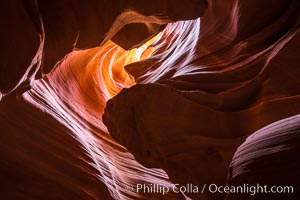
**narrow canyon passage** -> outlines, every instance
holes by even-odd
[[[274,5],[269,1],[210,0],[160,1],[139,2],[123,0],[115,2],[90,0],[87,4],[79,1],[27,1],[13,0],[2,4],[6,9],[2,18],[3,44],[1,51],[5,57],[1,66],[0,120],[1,130],[0,156],[1,198],[8,199],[93,199],[101,200],[112,199],[120,200],[141,199],[251,199],[277,198],[296,199],[299,195],[299,161],[297,157],[300,147],[299,141],[300,119],[300,73],[299,62],[300,36],[300,2],[296,0],[280,0]],[[210,192],[204,185],[238,186],[246,183],[276,185],[293,185],[294,194],[243,194]],[[187,191],[190,185],[195,191]]]

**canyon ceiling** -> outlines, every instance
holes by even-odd
[[[85,0],[2,0],[0,4],[1,43],[0,88],[0,192],[1,199],[89,200],[172,199],[299,199],[300,178],[300,32],[300,0]],[[294,194],[232,194],[203,192],[189,193],[171,191],[165,194],[157,193],[136,192],[136,184],[159,185],[172,189],[175,183],[179,186],[213,184],[235,186],[244,184],[293,185]]]

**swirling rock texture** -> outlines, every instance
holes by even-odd
[[[300,44],[299,26],[300,22],[300,2],[296,0],[261,1],[257,0],[180,0],[146,1],[124,0],[90,0],[86,1],[72,0],[13,0],[1,2],[1,53],[2,57],[0,85],[0,116],[1,134],[0,153],[1,199],[191,199],[224,199],[299,198],[298,159],[299,146],[300,82],[299,54]],[[168,192],[168,194],[136,192],[136,184],[159,184],[164,187],[172,188],[174,183],[182,185],[192,184],[200,187],[204,184],[235,185],[258,182],[272,185],[281,184],[294,185],[296,192],[287,196],[251,196],[235,194],[185,193]]]
[[[299,146],[300,118],[300,114],[292,117],[280,120],[267,126],[253,134],[238,148],[232,160],[229,173],[229,185],[243,185],[247,179],[248,184],[256,185],[258,183],[262,185],[276,185],[278,186],[293,185],[295,191],[299,191],[300,187],[299,182],[295,177],[299,177],[299,159],[297,159],[300,152]],[[247,194],[237,194],[233,195],[229,194],[226,199],[295,199],[295,196],[288,194],[273,194],[257,193],[254,198]]]

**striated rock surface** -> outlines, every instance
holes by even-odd
[[[85,2],[78,0],[36,0],[30,0],[26,1],[18,0],[4,1],[1,4],[1,25],[3,29],[1,37],[4,41],[1,46],[1,50],[7,58],[0,68],[1,72],[0,92],[6,94],[25,81],[32,82],[45,74],[49,73],[64,56],[76,49],[84,49],[96,47],[106,42],[111,39],[119,44],[125,49],[129,49],[140,46],[159,32],[168,22],[186,19],[193,19],[202,16],[207,6],[206,0],[196,0],[172,1],[168,0],[147,2],[143,1],[125,0],[110,1],[104,0],[89,0]],[[133,33],[136,37],[131,37]]]
[[[1,132],[0,137],[1,141],[0,150],[0,156],[1,198],[19,200],[28,199],[37,200],[44,199],[48,200],[59,199],[84,199],[88,200],[95,199],[113,199],[109,193],[104,183],[99,180],[98,175],[98,170],[92,165],[93,161],[84,148],[69,129],[47,113],[35,107],[21,98],[16,99],[14,95],[10,95],[1,100],[0,109],[0,114]]]
[[[229,185],[239,185],[248,184],[255,187],[258,183],[261,186],[269,186],[268,190],[272,190],[271,186],[280,186],[279,190],[273,189],[275,192],[269,192],[267,193],[259,191],[257,195],[243,194],[229,194],[226,199],[296,199],[299,195],[299,191],[300,187],[298,178],[299,176],[299,160],[300,146],[299,142],[300,132],[300,116],[298,115],[281,120],[267,126],[253,134],[238,148],[231,162],[228,181]],[[293,190],[283,189],[288,186],[292,186]],[[282,194],[278,194],[279,192],[286,190]]]
[[[151,192],[137,192],[137,184],[158,185],[171,189],[175,184],[186,185],[191,183],[200,187],[211,183],[225,185],[229,175],[228,184],[235,185],[259,180],[267,184],[287,184],[286,177],[291,177],[291,184],[298,188],[299,184],[290,171],[296,170],[298,147],[297,138],[300,108],[299,60],[300,38],[300,2],[296,0],[259,1],[255,0],[165,0],[161,1],[117,0],[89,0],[84,2],[77,0],[32,0],[28,1],[12,0],[1,2],[1,54],[4,58],[0,68],[0,121],[1,129],[0,156],[1,198],[8,199],[150,199],[250,199],[254,197],[219,194],[172,192],[166,194]],[[277,163],[280,170],[285,170],[285,177],[262,172],[269,170],[275,173]],[[297,199],[297,193],[286,198]],[[265,163],[264,157],[271,162]]]
[[[123,91],[107,103],[103,120],[112,136],[131,151],[139,162],[148,167],[158,167],[164,169],[174,183],[202,185],[208,183],[225,184],[226,180],[228,167],[233,154],[244,138],[259,129],[275,121],[298,114],[299,110],[300,97],[299,82],[295,77],[299,75],[297,56],[295,49],[299,49],[299,2],[295,1],[286,2],[282,1],[278,7],[266,8],[264,3],[242,2],[233,1],[231,5],[212,0],[212,5],[201,20],[201,26],[197,26],[197,21],[185,22],[181,25],[177,24],[178,28],[168,27],[164,33],[168,36],[158,41],[158,49],[151,58],[126,66],[126,70],[133,75],[139,84]],[[218,19],[210,9],[217,13],[218,9],[225,8],[224,12],[232,13],[232,18],[219,19],[228,23],[227,34],[220,38],[216,37],[221,29],[222,25],[218,20],[208,25],[209,19]],[[255,8],[261,17],[265,14],[269,15],[258,23],[251,24],[247,11],[240,13],[244,7]],[[220,196],[207,194],[205,198],[220,199]],[[214,44],[206,42],[211,41],[214,36]],[[180,28],[187,31],[176,32]],[[174,55],[178,55],[177,59],[171,59]],[[210,35],[211,31],[217,35]],[[194,197],[192,193],[188,196]]]

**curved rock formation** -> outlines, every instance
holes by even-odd
[[[300,146],[299,142],[300,130],[300,116],[297,115],[292,117],[281,120],[267,126],[253,134],[238,148],[231,162],[229,176],[229,185],[237,185],[248,184],[254,186],[259,183],[262,186],[293,186],[293,191],[288,192],[288,189],[282,195],[275,192],[265,193],[260,191],[257,195],[243,194],[229,194],[226,199],[297,199],[293,193],[298,193],[300,188],[298,177],[299,177],[299,160]]]
[[[2,1],[1,12],[4,15],[1,17],[3,29],[2,36],[4,42],[1,51],[8,57],[15,55],[19,56],[12,61],[7,60],[1,67],[1,76],[0,89],[1,93],[8,93],[26,79],[32,80],[40,77],[45,74],[49,73],[64,56],[76,49],[84,49],[96,47],[106,42],[111,39],[127,49],[140,46],[152,36],[161,31],[162,26],[170,22],[185,19],[193,19],[202,15],[207,6],[206,0],[196,0],[172,1],[168,0],[147,2],[128,0],[119,0],[115,2],[104,0],[90,0],[84,3],[79,0],[64,0],[60,1],[44,0],[30,0],[26,1],[18,0]],[[128,34],[134,33],[137,37],[127,37]],[[179,10],[175,8],[181,6]]]
[[[227,28],[229,34],[224,36],[213,45],[205,43],[203,38],[211,42],[209,32],[218,33],[219,23],[214,26],[206,24],[209,19],[214,18],[212,13],[208,11],[201,20],[201,32],[196,21],[185,22],[184,28],[185,32],[177,32],[179,25],[175,28],[167,27],[163,34],[169,36],[158,41],[157,50],[150,59],[126,66],[127,71],[134,76],[137,82],[141,83],[122,92],[108,102],[103,119],[113,137],[132,152],[139,162],[148,167],[158,167],[164,169],[174,183],[202,185],[206,183],[226,184],[227,170],[233,154],[244,138],[259,129],[273,122],[299,113],[299,83],[295,78],[299,72],[296,61],[297,57],[293,52],[299,48],[299,3],[295,1],[287,3],[282,1],[282,5],[270,11],[278,19],[270,24],[266,22],[274,18],[266,18],[265,22],[250,24],[246,27],[243,23],[247,24],[249,19],[241,17],[237,22],[238,11],[245,6],[254,6],[249,2],[237,4],[236,0],[228,8],[227,12],[232,13],[232,19],[227,19],[231,24]],[[211,9],[215,11],[225,7],[219,5],[214,1]],[[255,9],[266,9],[264,4],[257,3]],[[293,75],[282,71],[282,65],[287,67],[283,70],[292,71]],[[285,80],[285,85],[279,85],[279,79]],[[290,59],[294,60],[293,64],[286,65]],[[252,30],[261,30],[256,33]],[[217,196],[208,198],[221,198]]]
[[[21,174],[19,178],[21,185],[7,186],[4,194],[11,198],[31,199],[33,195],[38,199],[44,198],[45,192],[40,192],[24,188],[23,184],[28,180],[26,174],[32,175],[32,185],[41,185],[46,187],[48,178],[64,185],[68,183],[68,177],[62,177],[65,171],[70,171],[74,182],[67,188],[56,189],[57,193],[50,195],[46,198],[54,199],[58,196],[69,199],[112,199],[160,199],[161,193],[146,194],[148,193],[135,193],[136,184],[143,183],[151,184],[159,183],[165,187],[173,187],[172,183],[168,180],[168,176],[160,169],[148,169],[140,165],[126,149],[114,141],[108,133],[105,126],[101,122],[101,117],[107,99],[113,96],[124,86],[130,86],[132,82],[122,68],[128,62],[137,61],[140,57],[139,50],[143,51],[148,44],[144,47],[127,52],[110,41],[103,46],[89,50],[73,52],[50,74],[36,83],[33,88],[14,99],[14,94],[4,97],[2,103],[1,124],[6,124],[4,137],[13,143],[19,140],[24,143],[24,147],[33,145],[32,142],[40,145],[30,151],[23,152],[23,157],[13,154],[23,150],[19,147],[13,150],[12,158],[22,160],[14,172],[5,165],[3,171]],[[40,137],[47,141],[47,137],[43,134],[49,135],[54,134],[55,138],[47,142],[51,147],[44,154],[38,149],[44,147]],[[45,160],[37,161],[40,165],[34,166],[23,158],[33,159],[38,156],[42,156]],[[16,113],[15,109],[22,113],[18,107],[28,107],[28,112],[24,112],[33,115],[29,117]],[[183,199],[182,194],[167,193],[165,198],[172,199]],[[27,131],[23,130],[27,120],[34,124],[39,124],[36,129],[29,126]],[[5,135],[19,136],[24,134],[33,141],[23,139],[9,138]],[[65,151],[71,152],[78,161],[65,159]],[[49,159],[49,153],[56,152],[59,146],[62,154],[54,153],[56,157]],[[7,147],[1,144],[2,156],[6,155]],[[63,138],[58,137],[63,134],[67,141],[71,141],[69,145],[62,142]],[[76,166],[79,161],[84,163],[91,168],[85,169],[80,163]],[[14,119],[25,123],[10,123]],[[43,166],[56,171],[44,171]],[[54,122],[50,122],[49,115],[54,118]],[[81,178],[81,173],[86,174],[85,179]],[[87,159],[82,158],[81,154],[86,154]],[[33,175],[32,171],[37,171],[41,173]],[[40,179],[41,174],[47,180]],[[72,150],[75,146],[79,151]],[[75,189],[72,184],[77,184]],[[104,183],[107,188],[102,188]],[[85,68],[85,74],[81,69]],[[75,171],[78,166],[79,172]],[[53,173],[57,171],[61,174]],[[72,192],[73,188],[77,192]],[[13,113],[8,115],[5,113]]]
[[[287,164],[279,168],[283,170],[298,168],[290,163],[297,162],[298,142],[293,143],[297,138],[300,108],[300,98],[298,52],[300,48],[300,2],[296,0],[261,1],[217,0],[168,0],[158,1],[120,0],[116,1],[100,0],[89,0],[85,2],[77,0],[12,0],[1,2],[1,23],[4,30],[1,34],[1,53],[6,57],[0,67],[0,117],[1,133],[0,154],[1,197],[8,199],[150,199],[237,199],[242,198],[251,199],[253,196],[212,194],[208,191],[193,193],[171,191],[175,184],[186,185],[191,183],[200,187],[204,184],[226,185],[230,165],[229,184],[235,185],[258,180],[250,178],[260,176],[264,170],[271,169],[274,164],[264,165],[264,156],[278,164],[284,160]],[[273,177],[266,173],[259,179],[267,184],[285,184],[298,186],[298,180],[288,183],[283,176]],[[169,189],[169,193],[137,191],[137,184],[158,185]],[[296,199],[300,195],[296,193],[287,197]],[[290,177],[291,173],[286,171],[286,176]],[[271,138],[283,138],[275,141]]]

